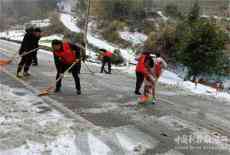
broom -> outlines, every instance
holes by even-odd
[[[34,52],[39,49],[39,47],[34,49],[33,49],[20,55],[16,56],[16,54],[10,59],[6,60],[8,59],[0,59],[0,65],[7,65],[11,63],[11,62],[19,57],[22,57]]]
[[[54,89],[54,85],[58,82],[63,78],[65,73],[69,72],[74,66],[77,62],[78,61],[75,62],[61,75],[60,76],[57,80],[56,78],[55,84],[53,84],[49,85],[46,89],[42,90],[38,95],[39,96],[48,96],[50,91]]]

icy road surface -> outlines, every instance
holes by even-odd
[[[222,100],[209,96],[193,94],[188,91],[180,89],[174,86],[163,85],[159,84],[157,94],[159,101],[156,105],[150,105],[142,106],[136,104],[137,97],[133,93],[135,82],[135,78],[118,70],[113,70],[113,75],[106,75],[97,73],[94,75],[90,74],[83,63],[81,78],[83,90],[82,96],[77,96],[74,90],[74,84],[70,75],[67,75],[64,80],[62,92],[57,94],[51,93],[49,97],[39,98],[36,96],[36,92],[45,88],[49,84],[54,82],[55,74],[52,55],[48,52],[44,51],[39,51],[39,67],[32,67],[31,70],[33,76],[23,81],[17,81],[9,75],[15,74],[16,66],[16,62],[6,67],[6,71],[0,73],[1,84],[0,111],[0,155],[20,154],[57,155],[62,154],[74,155],[78,154],[87,155],[107,155],[111,154],[120,155],[140,154],[161,155],[229,155],[230,121],[230,102]],[[20,47],[16,44],[4,41],[0,41],[0,52],[12,56]],[[88,64],[93,71],[99,72],[99,67]]]

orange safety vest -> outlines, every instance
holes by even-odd
[[[136,72],[145,73],[145,66],[144,62],[146,57],[146,55],[142,54],[140,57],[136,66]]]
[[[74,52],[72,51],[70,46],[68,42],[64,42],[63,45],[63,51],[54,52],[55,55],[61,58],[62,63],[65,64],[71,64],[76,60],[76,56]]]

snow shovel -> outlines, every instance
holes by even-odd
[[[61,75],[60,76],[57,80],[56,78],[55,84],[53,84],[49,85],[46,89],[43,90],[37,95],[41,97],[42,96],[48,96],[50,91],[54,89],[55,86],[53,85],[56,85],[57,82],[61,80],[64,76],[64,74],[70,71],[74,66],[77,62],[75,62]]]
[[[39,49],[39,47],[34,49],[33,49],[20,55],[16,56],[16,54],[10,59],[6,60],[8,59],[0,59],[0,65],[8,65],[9,64],[14,60],[19,57],[22,57],[34,52]]]

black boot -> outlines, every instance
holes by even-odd
[[[24,71],[23,76],[27,77],[31,76],[31,74],[27,72],[25,72]]]
[[[77,95],[81,95],[81,90],[77,90]]]
[[[53,91],[56,93],[60,92],[61,90],[62,89],[55,87],[57,88]]]
[[[38,66],[38,63],[37,62],[33,62],[32,65],[34,66]]]
[[[138,95],[143,95],[138,91],[136,89],[135,94]]]
[[[21,74],[22,67],[20,66],[18,66],[16,75],[19,79],[20,78],[23,76],[19,74]]]

